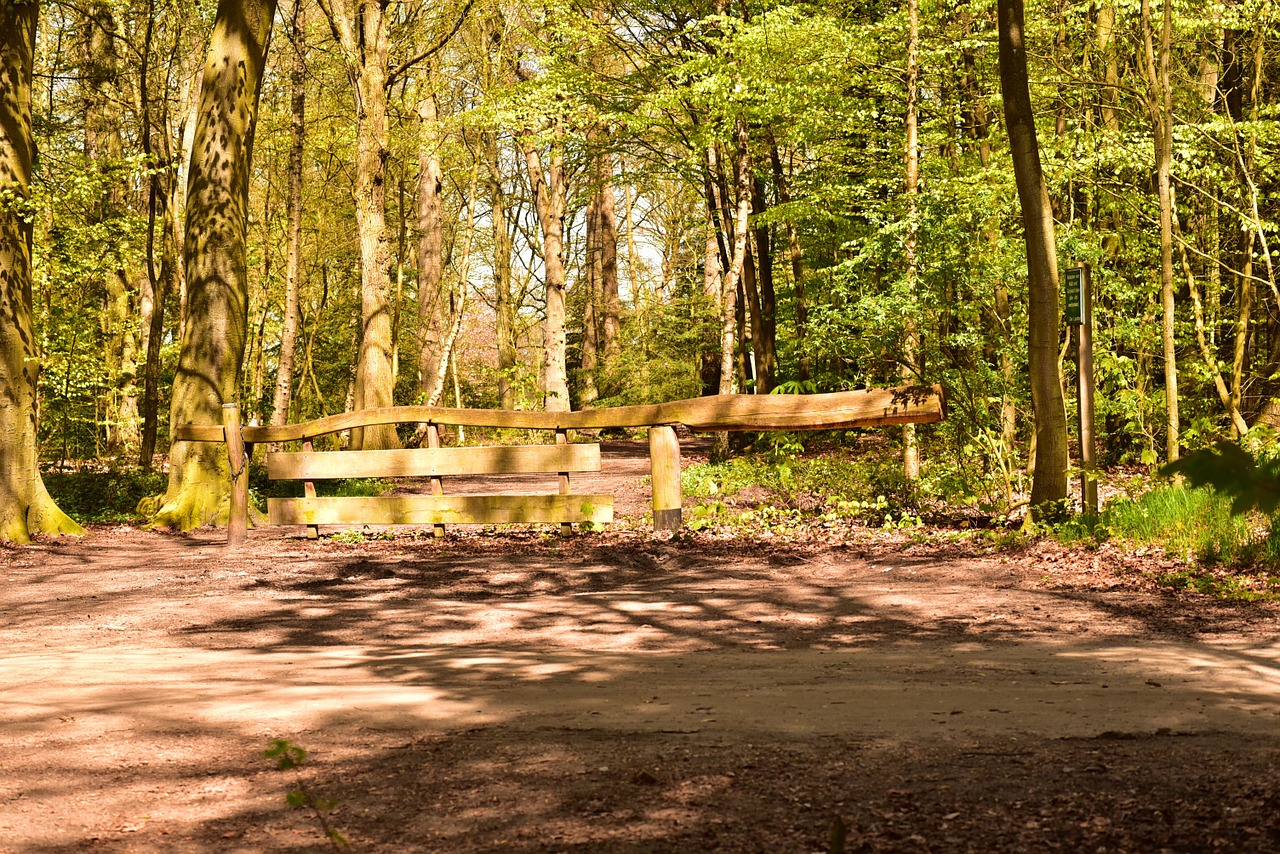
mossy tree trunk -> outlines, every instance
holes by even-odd
[[[183,326],[179,364],[174,381],[170,424],[174,427],[191,424],[221,424],[221,405],[237,399],[246,340],[248,289],[246,242],[251,151],[262,75],[276,5],[275,0],[220,0],[206,61],[188,180],[184,250],[187,286],[187,322]],[[186,530],[227,516],[230,480],[225,446],[215,443],[173,442],[168,492],[153,501],[152,523]]]
[[[31,117],[31,92],[38,4],[18,2],[0,5],[0,105],[0,541],[25,543],[33,533],[78,534],[83,530],[58,508],[45,489],[39,470],[36,446],[36,387],[40,361],[33,329],[32,302],[32,230],[27,213],[34,152]]]
[[[356,147],[353,194],[361,260],[361,320],[354,392],[354,409],[359,410],[393,406],[395,371],[393,315],[395,298],[390,273],[390,248],[386,222],[385,189],[390,145],[387,89],[392,82],[389,67],[389,5],[377,0],[322,0],[320,5],[338,42],[355,97]],[[353,429],[350,446],[355,450],[393,449],[401,446],[393,425]]]

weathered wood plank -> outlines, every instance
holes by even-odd
[[[613,522],[613,497],[608,495],[547,495],[407,495],[364,497],[337,497],[268,499],[269,522],[278,525],[396,525],[555,523],[559,522],[606,524]]]
[[[269,453],[266,458],[269,476],[276,480],[299,479],[319,480],[345,478],[390,477],[430,477],[501,474],[601,471],[600,445],[586,443],[560,446],[548,445],[402,449],[397,450],[281,453]]]
[[[674,429],[666,425],[650,427],[649,436],[652,501],[655,530],[680,530],[682,523],[682,493],[679,440]]]
[[[361,427],[395,423],[431,423],[445,425],[553,430],[618,428],[682,424],[695,431],[792,430],[832,429],[937,422],[944,417],[942,392],[939,386],[918,386],[805,395],[717,395],[647,406],[616,407],[570,412],[536,412],[460,409],[417,406],[389,407],[335,415],[303,423],[278,426],[243,426],[244,441],[252,443],[294,441]],[[223,429],[216,425],[187,425],[176,428],[177,439],[191,441],[223,441]]]

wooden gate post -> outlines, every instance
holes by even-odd
[[[559,494],[570,494],[570,476],[568,471],[562,471],[558,473]],[[558,428],[555,433],[556,446],[564,446],[568,445],[568,433],[566,429]],[[572,523],[568,522],[562,522],[560,532],[562,536],[569,536],[572,532]]]
[[[243,544],[247,538],[248,516],[248,482],[247,459],[241,431],[240,415],[237,403],[227,403],[222,405],[222,418],[232,478],[228,524],[228,546],[235,547]]]
[[[428,448],[441,448],[441,440],[439,427],[434,423],[428,423],[427,438]],[[429,481],[432,495],[440,496],[444,494],[442,478],[433,476]],[[445,536],[446,530],[444,525],[438,523],[433,526],[433,537],[440,538]]]
[[[678,531],[682,526],[682,495],[679,441],[674,428],[668,425],[650,426],[649,435],[654,526],[655,530],[665,530]]]

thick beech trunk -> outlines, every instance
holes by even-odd
[[[38,467],[36,440],[37,426],[37,385],[39,362],[32,313],[31,224],[25,222],[18,205],[0,205],[0,541],[25,543],[33,533],[82,533],[81,528],[58,508],[46,491]],[[0,89],[0,191],[24,202],[29,196],[34,154],[31,115],[31,93],[38,5],[31,3],[0,5],[0,79],[6,82]]]
[[[999,52],[1001,91],[1025,233],[1029,284],[1029,366],[1035,425],[1035,455],[1030,499],[1033,517],[1056,512],[1052,507],[1067,497],[1067,430],[1063,396],[1058,379],[1057,360],[1060,322],[1054,226],[1040,159],[1028,83],[1026,51],[1023,40],[1023,0],[998,0]]]
[[[194,424],[221,424],[221,404],[237,400],[246,340],[248,289],[246,241],[251,150],[264,64],[275,8],[275,0],[220,0],[206,61],[188,179],[184,252],[187,284],[187,322],[183,326],[179,363],[173,386],[170,427]],[[220,444],[179,442],[172,444],[168,492],[139,509],[154,510],[153,523],[186,530],[227,515],[230,482],[226,452]]]

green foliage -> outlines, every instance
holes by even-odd
[[[321,798],[313,794],[303,780],[300,770],[308,754],[305,749],[287,739],[278,738],[270,740],[267,748],[262,754],[263,758],[274,760],[278,770],[295,772],[297,788],[286,793],[285,802],[291,809],[308,809],[333,849],[339,852],[353,851],[351,844],[342,832],[331,824],[330,819],[339,802],[335,800]]]
[[[793,434],[765,434],[777,444],[774,451],[736,457],[722,463],[693,465],[682,471],[682,489],[688,497],[717,499],[703,515],[720,515],[724,509],[722,499],[755,487],[781,497],[784,503],[803,495],[815,497],[832,512],[881,524],[887,520],[919,519],[914,513],[920,505],[921,496],[903,474],[900,460],[894,456],[877,453],[852,453],[836,450],[799,456]]]
[[[142,498],[163,492],[167,485],[167,475],[160,471],[134,468],[99,470],[87,469],[71,472],[47,472],[43,474],[43,480],[50,494],[61,509],[79,521],[90,523],[141,522],[141,518],[136,514],[135,509]]]
[[[1236,444],[1225,440],[1217,443],[1211,448],[1191,453],[1163,467],[1160,473],[1166,476],[1184,476],[1191,487],[1209,487],[1232,500],[1231,509],[1233,514],[1242,514],[1254,509],[1270,516],[1280,507],[1280,457],[1265,457],[1257,460]]]
[[[1210,490],[1163,484],[1135,499],[1121,498],[1108,503],[1100,515],[1076,517],[1051,529],[1053,536],[1063,542],[1094,544],[1110,539],[1135,544],[1158,545],[1169,553],[1194,557],[1202,564],[1242,567],[1258,563],[1273,564],[1280,555],[1280,534],[1260,523],[1266,520],[1256,514],[1241,515],[1234,512],[1230,496]]]

